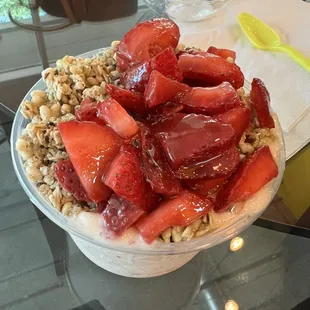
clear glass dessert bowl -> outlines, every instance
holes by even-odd
[[[173,243],[153,242],[150,246],[139,239],[138,235],[135,243],[127,240],[115,241],[104,238],[79,224],[74,218],[65,216],[55,208],[51,204],[40,192],[38,188],[28,177],[24,168],[23,161],[15,147],[16,141],[20,137],[28,122],[21,113],[21,105],[16,114],[13,124],[11,138],[11,152],[13,165],[19,181],[31,201],[37,207],[51,220],[57,225],[69,233],[72,238],[81,251],[92,261],[99,266],[113,273],[130,277],[140,277],[142,278],[162,275],[177,269],[188,262],[198,253],[232,238],[252,224],[268,206],[277,192],[282,179],[285,165],[285,153],[282,132],[278,121],[275,115],[276,127],[278,135],[278,140],[276,154],[279,171],[278,176],[257,193],[251,199],[255,202],[255,196],[259,193],[261,198],[256,201],[257,207],[252,209],[247,209],[232,218],[221,227],[201,237],[195,238],[177,243]],[[34,90],[45,90],[46,86],[41,78],[29,91],[23,100],[30,100],[30,93]],[[90,57],[101,52],[104,49],[98,49],[79,56],[86,57]],[[250,89],[250,84],[246,82],[244,88],[247,93]]]

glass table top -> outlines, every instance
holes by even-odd
[[[13,309],[31,310],[42,309],[70,309],[143,310],[161,309],[166,310],[188,310],[217,309],[233,310],[237,309],[270,310],[310,309],[310,207],[310,145],[307,146],[287,162],[287,167],[279,192],[269,207],[257,221],[239,236],[244,240],[244,246],[237,251],[231,251],[229,241],[201,253],[180,269],[164,276],[147,279],[136,279],[126,278],[112,274],[96,266],[81,253],[69,235],[49,220],[31,203],[19,184],[11,163],[9,139],[14,113],[0,103],[0,310]],[[119,38],[121,33],[142,19],[154,18],[154,13],[142,7],[132,19],[122,20],[120,29],[107,38],[103,33],[102,40],[91,40],[89,49],[86,45],[66,52],[74,55],[105,45],[105,40],[112,41]],[[53,42],[53,38],[64,33],[44,35],[47,42]],[[63,54],[62,50],[48,50],[53,55]],[[16,91],[26,92],[21,84]],[[14,102],[12,106],[17,107],[20,102]],[[78,29],[67,30],[78,33]],[[7,100],[6,105],[12,104]]]

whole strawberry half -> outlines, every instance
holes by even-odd
[[[109,164],[118,152],[121,145],[121,139],[116,135],[112,129],[106,126],[101,126],[95,123],[89,122],[79,122],[74,120],[66,122],[59,123],[58,127],[67,152],[75,170],[90,200],[94,202],[100,202],[106,200],[110,193],[110,189],[106,186],[102,180],[102,178],[109,165]]]

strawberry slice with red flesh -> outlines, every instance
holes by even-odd
[[[124,85],[126,89],[134,91],[143,93],[149,79],[152,71],[155,70],[161,73],[165,76],[178,81],[182,83],[183,77],[179,67],[177,58],[172,48],[168,47],[163,51],[150,60],[143,63],[130,69],[121,75],[121,81]]]
[[[157,124],[162,122],[167,119],[172,117],[177,113],[183,110],[184,106],[173,102],[168,102],[168,103],[155,107],[152,111],[147,117],[147,121],[151,126],[155,126]]]
[[[278,175],[278,168],[276,162],[275,162],[268,146],[263,146],[255,151],[255,152],[244,160],[236,172],[220,191],[217,196],[216,201],[215,211],[222,212],[227,210],[236,202],[245,200],[249,198],[261,189],[265,185],[268,183]]]
[[[73,195],[77,200],[82,201],[90,201],[89,197],[88,197],[86,192],[82,185],[80,180],[74,168],[70,159],[66,159],[58,162],[55,164],[54,169],[55,174],[58,181],[62,187]]]
[[[243,74],[238,66],[234,63],[230,63],[224,59],[216,55],[208,53],[200,53],[195,55],[188,54],[184,54],[180,55],[178,63],[181,70],[185,79],[198,80],[206,83],[210,86],[215,86],[227,81],[236,89],[241,88],[244,84],[244,78]]]
[[[194,88],[186,95],[181,98],[180,103],[184,105],[184,111],[189,113],[204,114],[212,116],[223,113],[231,109],[241,105],[241,103],[236,90],[228,82],[224,82],[219,85],[214,87],[202,88]]]
[[[251,117],[251,110],[244,106],[239,106],[215,117],[220,123],[227,124],[231,125],[235,132],[235,138],[236,144],[238,144],[241,138],[241,137],[245,131],[250,125]]]
[[[191,190],[201,196],[208,196],[209,194],[219,190],[223,184],[224,184],[228,177],[222,177],[222,178],[206,180],[187,180],[182,182],[183,185],[187,188]]]
[[[230,125],[225,125],[221,124],[209,116],[192,114],[185,115],[180,112],[173,117],[156,126],[155,128],[157,137],[161,143],[171,167],[176,170],[182,166],[186,166],[198,162],[205,161],[213,157],[220,152],[223,152],[231,147],[234,142],[234,131]]]
[[[118,152],[121,144],[119,137],[114,132],[111,128],[98,125],[97,123],[88,122],[68,121],[70,122],[65,122],[59,123],[58,127],[67,152],[77,174],[89,198],[94,202],[98,202],[106,200],[110,193],[110,189],[103,183],[102,178],[110,162]]]
[[[228,56],[229,57],[233,59],[234,62],[236,58],[236,52],[228,49],[224,49],[213,47],[215,46],[210,46],[207,51],[207,53],[210,53],[218,56],[226,60],[227,60]]]
[[[95,101],[91,98],[87,98],[82,100],[80,105],[82,106],[82,105],[94,102]]]
[[[144,96],[140,93],[135,92],[120,88],[112,84],[107,84],[105,88],[107,94],[109,95],[127,110],[131,111],[136,113],[145,114],[148,110],[144,103]]]
[[[192,89],[186,85],[173,80],[166,77],[158,71],[154,70],[151,74],[146,88],[144,94],[145,102],[148,107],[153,107],[167,102],[175,99],[178,94],[181,98]]]
[[[76,110],[75,115],[77,120],[82,121],[91,121],[96,122],[97,120],[97,115],[98,109],[97,102],[90,101],[90,99],[87,99],[81,102],[80,109]]]
[[[193,179],[197,180],[206,179],[214,179],[229,176],[235,171],[240,161],[240,154],[235,146],[222,153],[215,154],[213,157],[203,162],[198,162],[191,165],[181,167],[177,170],[175,172],[176,177],[180,179]]]
[[[162,202],[156,209],[147,216],[138,221],[136,225],[135,225],[143,239],[146,243],[151,243],[166,229],[172,226],[186,226],[190,224],[198,218],[208,213],[212,209],[213,205],[212,201],[207,198],[203,198],[190,191],[183,191],[180,195],[175,198]]]
[[[179,42],[180,34],[178,26],[170,19],[158,18],[149,21],[145,21],[138,24],[126,33],[118,45],[116,51],[117,61],[117,65],[120,71],[122,72],[134,65],[146,61],[150,59],[168,47],[175,48]]]
[[[269,105],[270,107],[270,96],[268,91],[265,86],[265,85],[260,79],[256,78],[254,78],[252,82],[252,86],[251,90],[250,95],[252,106],[253,109],[257,117],[260,127],[273,128],[275,127],[274,121],[271,115],[270,114]]]
[[[109,169],[105,175],[104,180],[105,184],[109,187],[119,196],[125,199],[141,208],[146,211],[150,210],[153,206],[150,203],[149,198],[151,194],[148,185],[144,179],[140,166],[140,161],[138,151],[131,145],[124,145],[118,155],[114,159],[110,165]]]
[[[162,194],[169,197],[178,195],[182,191],[182,187],[180,181],[176,179],[171,170],[167,162],[164,154],[161,148],[160,144],[155,137],[150,129],[144,124],[140,123],[141,148],[142,168],[145,177],[147,181],[155,192]]]
[[[132,137],[138,133],[139,129],[137,123],[117,101],[111,98],[109,98],[102,102],[98,103],[98,113],[97,117],[103,120],[121,137],[126,139]]]
[[[125,230],[129,228],[142,216],[146,214],[141,208],[134,204],[120,197],[115,194],[113,194],[108,201],[106,206],[101,215],[103,226],[105,230],[113,235],[118,236],[122,234]]]

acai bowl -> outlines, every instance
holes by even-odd
[[[184,265],[200,251],[211,247],[235,236],[255,221],[268,205],[278,190],[284,171],[284,146],[281,128],[275,114],[269,110],[270,97],[262,81],[254,78],[251,84],[245,81],[241,70],[235,63],[235,52],[211,47],[206,51],[177,44],[180,35],[177,25],[168,19],[157,19],[138,24],[127,33],[121,41],[112,42],[111,47],[89,52],[78,57],[67,56],[56,62],[56,67],[43,70],[41,79],[30,90],[19,107],[13,125],[11,139],[12,160],[18,179],[32,202],[55,223],[68,232],[82,252],[97,265],[111,272],[128,277],[152,277],[170,272]]]

